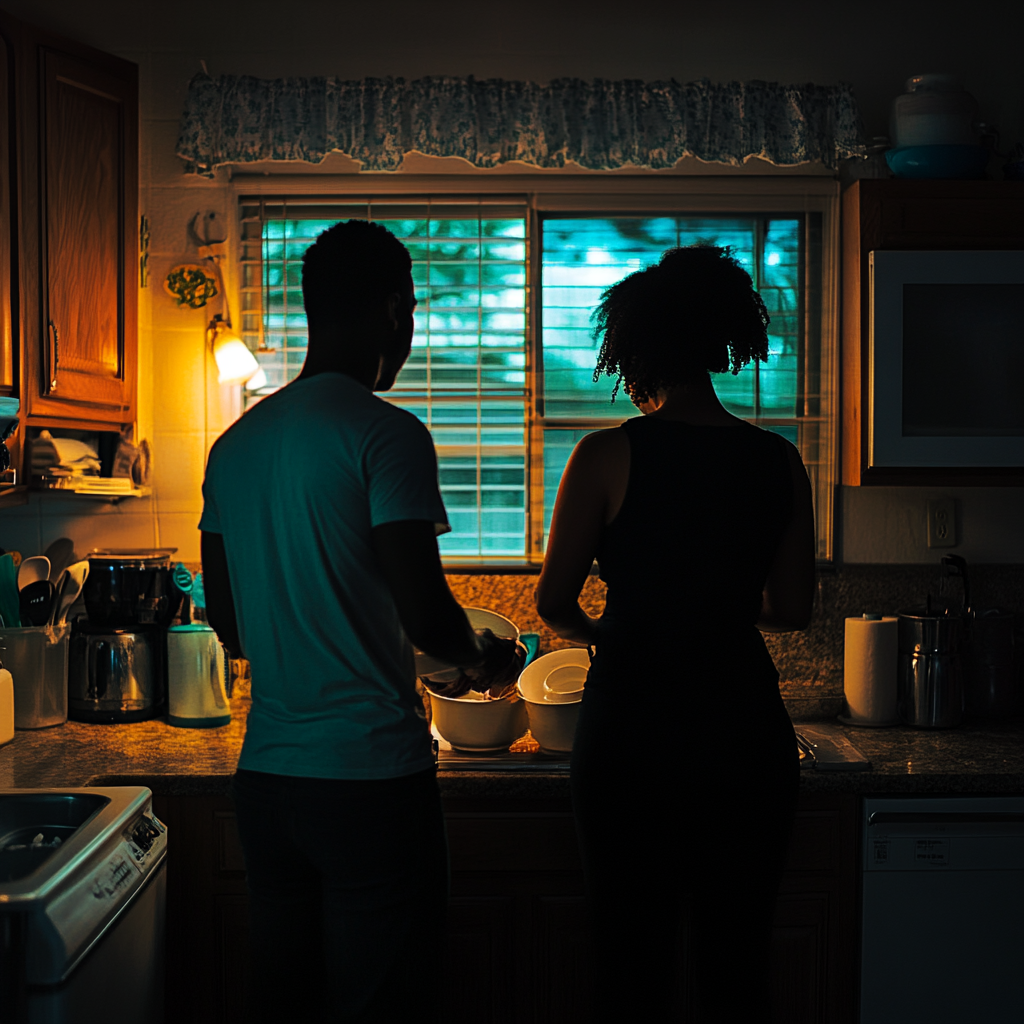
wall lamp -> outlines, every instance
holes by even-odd
[[[211,344],[218,372],[218,380],[220,384],[234,385],[245,384],[248,390],[255,390],[266,385],[266,376],[252,352],[239,336],[233,332],[229,321],[225,320],[221,313],[212,318],[207,331],[207,342]]]
[[[202,215],[196,214],[189,226],[189,232],[198,245],[199,256],[212,263],[219,284],[224,312],[213,317],[207,328],[207,342],[212,348],[218,372],[218,383],[228,385],[245,385],[248,390],[254,391],[267,385],[267,379],[264,371],[250,349],[232,329],[226,288],[219,260],[227,253],[224,240],[214,241],[208,236],[209,225],[204,219],[204,237],[200,238],[196,230],[196,221]],[[216,214],[209,214],[210,222],[215,218]]]

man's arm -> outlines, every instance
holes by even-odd
[[[371,538],[378,565],[393,596],[404,631],[415,647],[438,660],[454,666],[474,667],[483,665],[493,646],[478,638],[448,587],[441,564],[433,522],[419,520],[388,522],[372,529]]]
[[[207,618],[222,644],[228,657],[234,659],[244,657],[241,647],[222,534],[203,531],[201,535],[201,553],[204,585],[207,604]]]

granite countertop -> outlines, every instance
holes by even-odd
[[[216,729],[180,729],[158,720],[126,725],[90,725],[76,722],[41,730],[18,731],[13,741],[0,749],[0,788],[52,788],[97,785],[140,784],[167,795],[226,795],[244,735],[248,701],[236,698],[232,723]],[[805,792],[911,793],[1019,793],[1024,791],[1024,718],[996,722],[969,724],[958,729],[929,731],[905,728],[861,729],[842,726],[833,719],[803,723],[839,737],[846,737],[873,763],[871,772],[801,772],[801,789]],[[548,772],[535,766],[529,772],[476,770],[440,771],[441,791],[446,797],[568,799],[568,774],[564,769]]]

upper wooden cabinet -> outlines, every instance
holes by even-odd
[[[959,468],[883,467],[869,465],[868,448],[870,290],[869,253],[880,250],[1024,250],[1024,182],[934,181],[891,179],[857,181],[842,194],[842,483],[848,485],[883,484],[899,485],[910,484],[953,486],[1024,484],[1024,470],[1017,468],[989,468],[968,465]]]
[[[0,27],[17,35],[14,77],[18,183],[19,235],[16,256],[20,300],[21,400],[26,425],[111,426],[132,423],[135,418],[137,327],[138,137],[137,65],[3,18]]]
[[[136,332],[136,298],[134,266],[137,208],[136,82],[134,66],[112,69],[47,47],[41,50],[41,184],[44,195],[41,231],[43,274],[41,304],[48,335],[43,350],[41,386],[33,392],[33,408],[43,394],[52,402],[98,405],[113,409],[119,419],[132,404],[134,376],[134,347],[125,343]]]
[[[15,332],[14,318],[18,309],[14,297],[17,287],[13,249],[17,237],[11,164],[15,149],[13,134],[14,124],[10,112],[12,100],[11,79],[14,68],[14,56],[12,42],[4,31],[4,25],[0,22],[0,394],[11,395],[15,390],[14,342]]]

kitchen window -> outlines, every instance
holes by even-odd
[[[597,353],[589,316],[606,286],[657,260],[666,248],[700,242],[731,246],[764,298],[771,318],[769,363],[714,377],[717,392],[730,412],[784,435],[799,446],[811,476],[817,510],[819,559],[830,559],[833,472],[832,379],[834,375],[830,233],[834,225],[829,202],[766,203],[769,213],[729,195],[717,211],[705,200],[695,209],[671,211],[679,199],[625,203],[617,210],[611,197],[537,200],[537,196],[345,196],[330,197],[241,197],[243,334],[266,373],[267,385],[247,398],[250,404],[296,377],[304,360],[307,331],[301,296],[301,258],[318,234],[341,219],[368,218],[385,224],[409,248],[418,303],[412,353],[393,390],[382,397],[416,414],[430,429],[438,451],[440,487],[454,529],[439,540],[445,565],[513,567],[541,561],[557,487],[572,447],[587,431],[613,425],[637,413],[624,395],[611,402],[612,378],[592,379]]]

